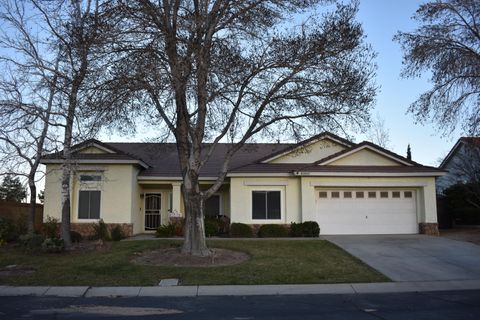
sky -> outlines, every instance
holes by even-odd
[[[419,95],[430,87],[428,75],[415,79],[402,79],[400,75],[402,67],[402,51],[399,44],[391,40],[398,31],[413,31],[417,23],[411,18],[419,6],[424,1],[410,0],[360,0],[360,6],[357,18],[363,25],[366,36],[366,40],[378,54],[376,61],[378,66],[376,82],[379,87],[376,103],[372,111],[373,119],[378,114],[383,119],[390,138],[388,149],[405,157],[408,143],[411,147],[413,160],[425,165],[438,166],[440,158],[445,156],[459,137],[459,133],[444,138],[432,123],[416,124],[414,116],[406,113],[410,104],[416,100]],[[140,129],[137,135],[128,137],[108,134],[104,134],[99,138],[104,141],[138,141],[156,137],[155,133]],[[352,134],[357,142],[368,140],[368,135]]]
[[[361,0],[358,20],[362,23],[369,42],[378,55],[376,62],[378,66],[377,75],[377,83],[380,87],[373,115],[377,113],[385,120],[385,126],[388,130],[390,135],[390,149],[401,155],[406,155],[407,144],[411,145],[413,160],[426,165],[438,165],[438,159],[445,156],[459,137],[460,133],[458,132],[444,138],[431,122],[424,125],[416,124],[414,116],[406,113],[409,105],[417,99],[420,94],[431,87],[427,75],[419,79],[402,79],[400,75],[402,67],[402,51],[399,44],[391,40],[398,31],[412,31],[417,27],[416,22],[411,18],[419,6],[424,1],[408,0]],[[357,137],[359,141],[366,138],[362,136]]]

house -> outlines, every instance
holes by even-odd
[[[455,144],[441,163],[438,168],[448,173],[440,177],[437,180],[437,192],[440,196],[443,192],[443,191],[452,185],[459,183],[467,183],[473,180],[478,180],[480,172],[480,137],[461,137]]]
[[[257,143],[247,144],[233,157],[227,178],[217,193],[206,201],[205,215],[227,215],[231,221],[255,225],[276,223],[288,225],[292,222],[317,221],[320,227],[320,234],[438,234],[435,195],[435,178],[444,174],[441,170],[421,165],[369,142],[354,143],[331,133],[322,133],[302,142],[294,144],[270,143]],[[180,217],[184,214],[181,191],[182,182],[175,143],[106,143],[95,140],[88,140],[73,147],[74,171],[71,190],[71,219],[73,228],[81,232],[90,227],[90,223],[102,218],[107,224],[120,224],[128,235],[154,231],[160,224],[167,224],[171,217]],[[45,216],[61,217],[60,201],[62,153],[45,155],[41,162],[46,165],[45,206]],[[215,179],[229,144],[218,144],[201,172],[201,185],[207,188]]]

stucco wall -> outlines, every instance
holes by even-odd
[[[231,179],[231,221],[251,224],[274,223],[286,223],[316,220],[316,206],[315,189],[321,187],[334,187],[385,188],[407,188],[416,190],[417,212],[417,222],[437,223],[436,206],[435,183],[434,177],[380,177],[376,178],[358,177],[289,177],[267,178],[248,178],[236,177]],[[253,190],[281,190],[282,212],[281,220],[252,220],[251,215],[252,205],[251,194]]]
[[[250,224],[258,224],[275,223],[288,224],[292,222],[297,222],[301,221],[300,192],[300,182],[299,178],[291,178],[287,177],[283,178],[260,178],[231,178],[230,182],[231,188],[230,200],[231,222],[240,222]],[[281,220],[252,220],[252,200],[251,193],[255,190],[277,190],[281,191]]]
[[[269,163],[312,163],[318,160],[345,149],[345,147],[331,140],[326,139],[315,142],[309,145],[305,148],[300,148],[288,154],[273,160]]]
[[[372,151],[366,149],[362,149],[352,154],[340,159],[333,162],[329,163],[329,165],[354,165],[359,166],[366,165],[373,166],[371,165],[382,166],[397,166],[401,165],[397,162],[389,159]]]
[[[94,166],[78,166],[77,170],[77,174],[73,176],[71,190],[71,223],[91,223],[96,220],[84,219],[78,219],[78,198],[80,190],[100,190],[101,194],[100,217],[107,223],[132,223],[132,210],[134,203],[133,191],[134,169],[132,165],[98,165]],[[61,220],[61,169],[60,165],[47,165],[47,171],[45,185],[45,210],[44,218],[48,215]],[[79,174],[102,174],[102,181],[88,182],[79,182]],[[87,171],[83,171],[89,168],[93,170]]]

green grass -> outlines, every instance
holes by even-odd
[[[161,267],[137,265],[130,262],[135,252],[154,249],[181,246],[181,241],[157,240],[159,241],[133,241],[113,243],[110,251],[66,254],[48,254],[27,252],[10,247],[0,248],[0,268],[13,264],[24,267],[31,267],[37,270],[34,274],[30,274],[13,277],[0,277],[0,285],[77,285],[100,286],[144,286],[157,285],[160,279],[169,278],[180,278],[182,285],[245,284],[295,284],[318,283],[367,282],[390,281],[386,277],[363,263],[328,241],[315,240],[305,241],[280,241],[250,240],[210,241],[209,246],[247,252],[252,259],[238,265],[206,268],[184,267]]]

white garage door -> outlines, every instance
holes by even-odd
[[[416,211],[415,190],[409,190],[367,189],[335,190],[320,189],[316,191],[316,213],[317,221],[320,227],[320,233],[325,235],[332,234],[409,234],[418,233],[418,227],[416,215]]]

